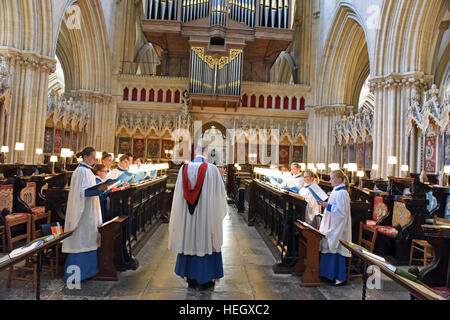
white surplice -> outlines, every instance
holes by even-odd
[[[96,185],[96,178],[89,166],[83,163],[74,171],[71,180],[71,185],[69,193],[66,213],[64,231],[67,232],[74,230],[73,235],[63,241],[62,252],[69,253],[79,253],[97,250],[100,245],[100,238],[97,227],[102,224],[102,219],[100,203],[98,196],[89,197],[85,197],[85,190]]]
[[[219,171],[217,167],[209,163],[199,198],[198,204],[192,216],[189,212],[187,202],[184,197],[183,186],[183,175],[182,168],[180,169],[175,187],[169,226],[169,249],[179,254],[200,256],[210,255],[216,252],[221,252],[223,240],[223,220],[227,213],[227,209],[226,190]],[[193,162],[188,165],[188,176],[192,190],[196,186],[198,169],[202,163]]]
[[[339,240],[351,242],[352,238],[351,221],[351,215],[350,198],[348,192],[341,187],[345,188],[345,184],[341,184],[333,189],[328,201],[329,207],[325,212],[320,227],[320,232],[326,235],[326,238],[322,239],[320,245],[320,249],[321,253],[338,253],[345,257],[351,257],[350,251],[340,244]]]
[[[306,185],[299,191],[299,195],[303,197],[307,203],[307,206],[305,216],[305,222],[311,225],[312,225],[315,220],[315,216],[320,213],[321,213],[321,208],[318,202],[313,195],[309,189],[307,187],[310,185]]]
[[[287,188],[290,189],[296,188],[298,189],[297,193],[298,192],[303,188],[305,184],[304,179],[300,173],[298,175],[292,176],[288,179],[285,181],[286,185]]]

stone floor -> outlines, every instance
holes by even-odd
[[[242,216],[237,213],[235,207],[229,206],[229,212],[224,222],[224,237],[223,248],[224,278],[217,282],[214,291],[199,291],[195,289],[188,289],[185,281],[174,274],[176,255],[167,249],[168,237],[168,225],[163,223],[136,257],[140,263],[138,270],[120,273],[118,282],[109,282],[87,281],[81,283],[81,289],[68,289],[62,279],[50,280],[47,274],[43,273],[41,279],[41,300],[94,300],[98,299],[127,300],[238,300],[360,300],[362,291],[362,279],[353,277],[349,285],[341,287],[326,286],[318,288],[306,288],[298,286],[301,278],[289,275],[274,275],[271,267],[276,261],[255,228],[247,226]],[[32,291],[31,284],[15,281],[8,290],[5,286],[7,272],[0,272],[0,300],[34,299],[35,295]],[[367,300],[409,300],[409,293],[390,281],[383,281],[384,290],[367,290]]]

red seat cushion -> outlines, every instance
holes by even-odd
[[[376,226],[376,224],[377,222],[373,220],[367,220],[366,224],[368,227],[372,227]]]
[[[450,288],[446,287],[433,287],[432,289],[438,292],[440,296],[448,300],[450,300]]]
[[[396,228],[387,226],[377,226],[378,233],[379,233],[391,238],[395,238],[398,234],[398,232]]]
[[[28,217],[30,215],[27,213],[12,213],[14,214],[10,214],[6,216],[6,219],[9,221],[13,221],[24,218]]]
[[[32,213],[35,215],[40,215],[46,213],[45,207],[43,206],[41,207],[37,207],[31,208]]]

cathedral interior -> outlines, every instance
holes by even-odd
[[[351,201],[355,244],[369,221],[379,224],[371,252],[392,258],[393,263],[408,270],[415,241],[427,240],[427,230],[420,226],[450,218],[450,54],[450,0],[440,0],[132,0],[0,0],[0,209],[31,213],[34,206],[44,206],[50,221],[63,223],[64,204],[70,173],[78,164],[73,154],[88,146],[112,154],[114,159],[128,153],[143,161],[166,165],[157,180],[150,183],[146,202],[140,199],[138,211],[130,213],[131,244],[141,267],[120,273],[119,282],[84,282],[82,290],[68,290],[60,276],[51,277],[42,272],[41,299],[169,299],[304,300],[360,299],[364,277],[356,277],[345,287],[303,286],[301,278],[273,271],[271,267],[288,254],[299,254],[296,241],[286,240],[280,231],[284,221],[275,214],[284,210],[301,211],[296,197],[290,198],[259,182],[256,167],[268,168],[262,159],[261,141],[270,142],[268,155],[280,165],[298,163],[321,174],[321,188],[330,192],[329,176],[331,167],[344,168],[352,183]],[[214,145],[213,162],[227,169],[228,215],[224,222],[224,265],[227,276],[216,284],[214,292],[185,291],[186,283],[172,272],[177,257],[168,253],[166,244],[168,236],[165,214],[169,214],[178,167],[172,160],[178,145],[184,144],[182,159],[192,160],[198,136]],[[428,298],[383,275],[381,290],[367,290],[367,299],[409,300],[411,295]],[[0,299],[34,299],[36,285],[14,281],[7,289],[8,270],[0,270]],[[431,288],[449,288],[448,253],[437,250],[431,254],[447,254],[447,269],[439,265],[442,282],[429,268],[417,276]],[[2,252],[8,252],[6,237],[11,238],[6,223],[0,231],[4,237]],[[32,186],[31,203],[19,198]],[[242,153],[234,147],[237,140],[242,141]],[[429,264],[425,255],[420,271]],[[279,204],[270,194],[287,201]],[[294,229],[284,226],[288,234],[295,234]],[[217,139],[227,143],[216,146]]]

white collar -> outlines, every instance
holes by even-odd
[[[346,188],[344,187],[346,187],[345,183],[343,183],[339,185],[334,188],[333,190],[336,190],[342,187]]]

